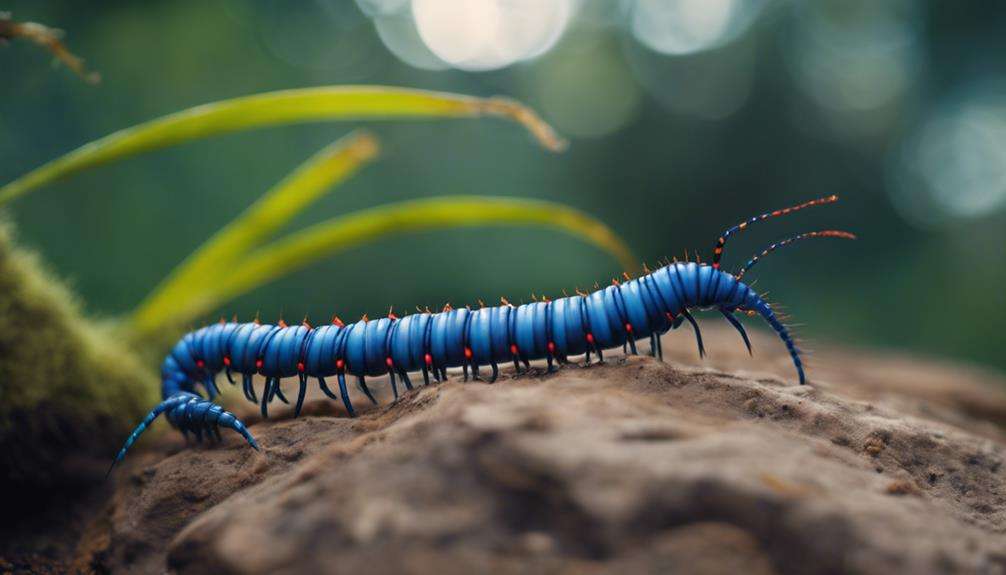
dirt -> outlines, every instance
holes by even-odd
[[[125,573],[506,572],[577,573],[1006,573],[1006,380],[977,368],[843,349],[823,350],[811,361],[808,386],[799,387],[781,345],[767,334],[753,334],[756,356],[749,358],[735,333],[706,328],[712,358],[700,364],[687,331],[665,337],[665,363],[650,357],[612,358],[606,365],[568,366],[551,375],[539,369],[515,379],[511,369],[496,384],[451,381],[406,393],[397,403],[366,409],[356,420],[345,417],[341,407],[326,399],[310,400],[303,417],[256,421],[251,406],[244,408],[264,452],[258,454],[230,436],[221,445],[188,448],[172,433],[144,443],[98,492],[80,528],[64,526],[47,531],[66,540],[48,554],[31,555],[39,546],[8,546],[0,571],[27,568]]]

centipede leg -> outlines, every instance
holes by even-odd
[[[260,404],[260,408],[261,414],[263,418],[268,418],[268,405],[271,394],[270,391],[272,380],[271,378],[267,378],[265,385],[263,389],[262,398]]]
[[[378,405],[377,401],[367,386],[364,376],[357,376],[357,386],[359,390],[365,394],[365,395],[374,405]]]
[[[704,358],[706,354],[704,347],[700,329],[694,317],[686,310],[682,310],[681,315],[690,322],[696,336],[698,349],[701,357]]]
[[[518,375],[521,373],[520,369],[520,365],[518,356],[516,354],[514,355],[513,356],[513,361],[515,370]]]
[[[274,382],[271,388],[272,390],[272,395],[270,398],[270,402],[273,397],[277,397],[285,404],[289,405],[290,403],[282,392],[280,386],[279,378],[274,378]]]
[[[422,372],[424,381],[424,385],[429,385],[430,383],[429,371],[427,367],[425,366],[423,367],[422,368]]]
[[[299,391],[297,401],[295,407],[295,417],[299,417],[307,391],[307,376],[303,373],[299,373]]]
[[[396,377],[395,372],[392,368],[389,368],[388,374],[391,385],[393,392],[394,401],[397,402],[398,398],[398,393]]]
[[[225,368],[225,373],[227,380],[233,385],[237,384],[233,378],[233,373],[230,367],[229,366]]]
[[[345,375],[342,371],[337,374],[340,393],[344,404],[350,417],[355,417],[355,411],[351,403],[349,396],[345,379]]]
[[[212,376],[208,375],[202,380],[202,384],[207,393],[209,399],[212,400],[220,393],[218,388],[216,386]]]
[[[399,368],[398,372],[407,390],[413,390],[413,385],[409,377],[407,372],[403,369]]]
[[[242,374],[243,384],[243,391],[245,396],[250,402],[254,403],[258,403],[253,384],[253,376],[249,374]]]
[[[479,380],[480,378],[478,366],[478,364],[473,362],[471,368],[472,366],[472,374],[473,380]]]
[[[663,361],[662,338],[660,334],[656,334],[655,338],[657,345],[657,357],[662,363]]]
[[[638,355],[635,339],[632,338],[631,334],[627,334],[627,341],[631,350],[632,355]]]
[[[491,379],[487,382],[494,383],[497,379],[499,375],[499,368],[496,362],[491,363],[492,374]]]
[[[742,324],[733,316],[731,311],[721,307],[719,310],[730,324],[739,332],[750,355],[753,355],[752,347],[747,333]]]
[[[321,390],[327,397],[333,400],[339,400],[340,398],[334,394],[328,386],[324,378],[322,377],[317,377],[318,382]]]
[[[591,364],[591,350],[588,348],[585,353],[585,366],[590,366]]]
[[[463,381],[467,382],[469,378],[468,371],[468,365],[469,364],[465,363],[462,365],[463,371]]]

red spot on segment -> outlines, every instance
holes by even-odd
[[[201,369],[205,367],[205,363],[202,359],[198,359],[196,362],[196,364],[197,368]]]
[[[510,349],[511,354],[513,355],[517,355],[519,351],[519,347],[515,344],[511,344]]]
[[[555,343],[551,341],[547,343],[547,347],[549,352],[554,355],[556,348],[556,347]]]
[[[297,364],[297,368],[298,372],[304,372],[305,370],[305,364],[302,362],[298,362]]]
[[[671,312],[667,312],[666,315],[667,318],[672,321],[675,319],[675,315]]]
[[[231,364],[231,359],[229,355],[225,356],[224,355],[223,361],[224,365],[229,367]]]
[[[257,359],[255,363],[255,366],[257,370],[261,370],[264,364],[263,360],[261,359]]]
[[[432,365],[433,362],[431,354],[427,353],[424,356],[424,360],[427,366],[428,365]]]
[[[391,356],[387,356],[385,361],[386,365],[390,368],[393,367],[394,363],[393,364],[393,359]]]
[[[397,315],[393,313],[389,313],[387,317],[391,320],[397,320],[399,319]]]
[[[472,348],[466,347],[464,350],[464,354],[467,359],[471,359],[473,357],[473,353],[471,349]]]
[[[625,324],[625,329],[627,333],[632,333],[633,331],[633,327],[630,322]]]
[[[591,344],[593,345],[594,343],[594,337],[592,333],[587,333],[586,336],[586,341]]]
[[[344,359],[340,358],[336,360],[336,366],[338,370],[343,370],[345,365],[345,363]]]

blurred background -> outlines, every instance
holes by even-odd
[[[755,228],[728,244],[727,266],[737,266],[770,241],[791,233],[836,226],[859,233],[859,242],[814,241],[769,258],[756,270],[757,286],[792,312],[804,338],[949,356],[1006,368],[1002,331],[1006,315],[1006,8],[991,2],[702,0],[202,0],[88,2],[3,0],[0,11],[67,30],[67,45],[103,75],[103,83],[90,87],[66,70],[49,69],[50,55],[23,41],[0,48],[0,181],[6,182],[73,148],[118,129],[198,104],[262,91],[320,85],[372,83],[515,97],[534,108],[572,142],[565,154],[545,153],[518,125],[494,120],[370,124],[384,145],[381,158],[293,224],[293,228],[386,201],[453,193],[521,196],[562,201],[602,218],[647,262],[710,248],[723,229],[752,214],[837,192],[844,202]],[[72,282],[93,315],[115,316],[130,310],[184,257],[309,155],[355,127],[347,124],[317,124],[244,132],[163,150],[83,173],[18,200],[10,207],[23,243],[38,248],[57,271]],[[294,319],[383,315],[392,303],[398,311],[508,297],[514,302],[605,282],[622,271],[610,257],[567,237],[539,229],[494,229],[435,232],[389,240],[337,256],[227,304],[219,313]]]

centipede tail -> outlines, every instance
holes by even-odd
[[[623,347],[626,353],[638,354],[637,341],[649,338],[651,356],[663,359],[661,335],[687,322],[693,329],[700,357],[706,354],[701,329],[691,310],[715,309],[737,330],[750,354],[752,347],[744,326],[733,315],[740,310],[759,315],[775,330],[791,357],[801,385],[807,382],[800,350],[772,307],[740,279],[769,252],[806,238],[855,238],[846,231],[830,230],[805,233],[778,241],[750,259],[735,275],[720,269],[727,238],[754,223],[838,200],[833,195],[751,218],[725,231],[715,245],[711,264],[675,261],[635,279],[625,278],[597,291],[514,306],[503,298],[501,305],[477,309],[444,307],[440,313],[424,312],[345,324],[337,318],[322,326],[250,323],[222,322],[185,334],[162,363],[162,401],[138,424],[112,462],[113,467],[161,413],[186,436],[218,438],[220,427],[232,429],[258,450],[256,441],[241,421],[211,401],[220,393],[214,377],[222,371],[233,385],[240,374],[244,398],[259,405],[263,418],[274,400],[290,403],[279,385],[283,378],[299,378],[294,414],[300,416],[311,379],[315,379],[324,396],[342,402],[349,416],[357,415],[347,390],[347,377],[353,377],[359,391],[375,405],[377,401],[367,384],[367,377],[388,376],[395,400],[399,398],[399,379],[407,390],[414,389],[408,373],[421,372],[424,385],[447,380],[447,368],[461,368],[465,378],[483,379],[480,369],[487,365],[491,371],[487,381],[494,382],[500,376],[499,364],[513,363],[516,374],[530,369],[530,362],[544,360],[550,372],[577,356],[603,363],[605,350]],[[253,377],[257,375],[265,379],[260,398],[256,393]],[[327,384],[335,376],[338,395]],[[204,400],[197,387],[201,387],[210,398]]]

